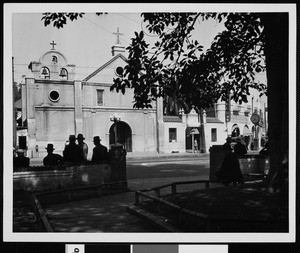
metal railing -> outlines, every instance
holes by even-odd
[[[173,225],[177,225],[180,227],[187,224],[191,223],[201,225],[205,231],[209,231],[210,227],[210,223],[209,219],[207,215],[186,209],[179,206],[166,200],[161,198],[161,193],[162,189],[170,188],[170,194],[174,195],[178,193],[177,185],[194,184],[205,184],[205,188],[208,189],[209,185],[213,181],[203,180],[196,180],[194,181],[186,181],[176,182],[169,184],[161,186],[148,189],[141,190],[139,191],[135,191],[135,206],[139,207],[144,207],[152,209],[156,212],[163,213],[168,209],[168,217],[166,217],[166,221],[170,221]],[[153,202],[147,206],[147,203],[141,201],[141,198],[144,198]],[[154,192],[154,197],[146,193],[150,192]]]

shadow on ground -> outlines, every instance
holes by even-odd
[[[242,186],[216,187],[214,188],[194,191],[190,192],[167,196],[164,199],[183,208],[206,215],[210,223],[210,232],[288,232],[288,198],[280,193],[273,193],[269,191],[260,183],[248,183]],[[192,216],[190,220],[185,220],[184,224],[178,225],[177,218],[169,212],[171,215],[164,213],[170,220],[173,225],[178,226],[185,231],[200,231],[196,224],[196,221]]]

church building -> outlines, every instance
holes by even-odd
[[[27,126],[27,157],[43,157],[46,153],[47,143],[53,143],[57,153],[62,152],[69,135],[82,133],[89,148],[88,158],[92,156],[93,142],[93,136],[100,136],[102,144],[108,147],[113,144],[121,143],[128,152],[157,152],[158,141],[156,104],[150,109],[133,109],[133,90],[127,90],[125,94],[110,91],[110,87],[113,83],[113,78],[121,74],[126,63],[126,59],[122,54],[124,47],[115,44],[112,48],[113,57],[95,71],[82,80],[76,80],[76,66],[68,63],[65,56],[54,48],[42,55],[39,60],[31,62],[29,66],[33,76],[26,78],[22,88],[22,117]]]
[[[169,115],[165,113],[163,99],[159,97],[150,109],[133,109],[133,90],[127,89],[124,95],[110,90],[114,78],[122,74],[126,64],[125,49],[122,45],[117,44],[112,47],[112,57],[104,64],[81,80],[76,80],[76,65],[68,63],[67,59],[64,54],[55,49],[56,44],[51,42],[52,48],[41,56],[38,61],[33,61],[28,65],[32,75],[26,77],[22,85],[22,123],[27,129],[26,134],[23,127],[21,135],[18,139],[24,141],[26,135],[26,148],[28,157],[33,158],[46,156],[46,147],[48,143],[53,143],[56,152],[61,154],[70,135],[84,134],[85,140],[89,147],[88,160],[92,157],[93,141],[93,136],[100,136],[102,144],[109,148],[114,144],[121,143],[127,152],[138,153],[176,153],[194,149],[195,139],[198,144],[198,152],[208,152],[211,146],[223,144],[228,136],[238,137],[239,136],[246,137],[249,145],[253,138],[258,139],[267,131],[265,126],[254,126],[250,119],[254,111],[258,111],[266,123],[265,109],[262,105],[253,103],[254,98],[259,103],[258,94],[252,97],[252,104],[239,105],[233,104],[229,105],[230,120],[227,119],[226,103],[219,102],[214,107],[204,112],[202,122],[199,113],[192,109],[189,114],[184,114],[182,110],[178,115]]]

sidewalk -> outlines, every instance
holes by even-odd
[[[168,184],[178,180],[178,178],[168,178],[168,180],[156,178],[152,178],[147,180],[139,179],[128,180],[128,191],[94,198],[87,198],[87,199],[47,206],[46,211],[49,216],[49,221],[55,232],[164,232],[151,222],[147,221],[127,212],[127,208],[135,203],[135,190],[140,190]],[[14,232],[37,232],[38,230],[35,220],[34,214],[30,202],[30,195],[22,193],[14,193]],[[199,189],[199,185],[193,184],[191,185],[184,185],[180,187],[180,191],[190,191]],[[180,181],[189,181],[205,179],[207,178],[182,177]],[[78,224],[83,224],[82,226]]]

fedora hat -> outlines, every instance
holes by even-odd
[[[47,147],[44,149],[51,150],[56,150],[53,148],[53,144],[49,144],[51,143],[47,144]]]
[[[94,136],[93,138],[93,142],[100,142],[101,140],[102,139],[98,136]]]
[[[75,141],[76,140],[76,136],[74,135],[69,135],[69,139],[71,142],[71,140]]]
[[[84,139],[83,134],[78,134],[77,137],[77,139],[81,139],[84,140],[85,138]]]

